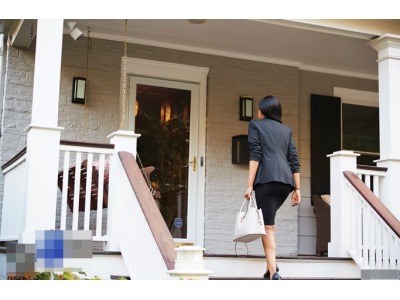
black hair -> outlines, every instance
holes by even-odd
[[[264,117],[270,119],[274,120],[282,124],[281,118],[282,116],[282,110],[280,102],[277,98],[271,95],[268,95],[260,100],[259,104],[259,108]]]

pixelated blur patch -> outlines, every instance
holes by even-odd
[[[396,269],[362,269],[361,272],[361,280],[399,280],[400,278],[400,271]]]
[[[36,231],[36,238],[35,242],[37,257],[36,272],[73,272],[90,271],[91,269],[93,243],[91,230],[58,230],[54,231]]]
[[[93,242],[91,230],[50,230],[46,231],[35,231],[35,244],[23,244],[7,243],[7,256],[6,260],[7,264],[7,277],[26,276],[33,277],[36,272],[86,272],[91,270],[92,264]]]
[[[27,276],[32,277],[35,273],[35,244],[21,244],[7,243],[7,255],[6,259],[7,277],[23,276]]]

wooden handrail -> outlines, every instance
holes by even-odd
[[[103,148],[106,149],[114,149],[114,144],[101,143],[85,142],[74,141],[66,140],[60,140],[60,145],[76,146],[85,147]]]
[[[157,206],[133,155],[128,152],[118,152],[121,162],[141,208],[148,224],[168,270],[175,270],[176,251],[174,250],[176,246],[172,236],[164,220],[160,211]]]
[[[106,149],[114,149],[114,144],[99,143],[85,142],[74,141],[64,140],[60,140],[60,145],[76,146],[85,147],[103,148]],[[1,166],[2,170],[6,169],[8,167],[24,155],[25,155],[27,151],[27,147],[26,147],[21,150],[21,151],[8,161],[4,164]]]
[[[25,148],[21,150],[21,151],[8,161],[4,164],[1,166],[2,170],[4,170],[15,162],[24,155],[25,155],[27,151],[27,147],[25,147]]]
[[[380,167],[367,165],[363,165],[357,164],[357,169],[369,170],[376,171],[380,171],[387,172],[388,168],[384,167]]]
[[[389,210],[376,196],[364,183],[354,172],[350,171],[343,171],[345,177],[359,193],[370,205],[379,215],[387,224],[400,239],[400,222]]]

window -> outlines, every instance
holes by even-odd
[[[349,150],[362,154],[357,159],[358,164],[374,165],[373,160],[379,159],[379,108],[374,106],[355,105],[355,104],[342,103],[342,149]]]

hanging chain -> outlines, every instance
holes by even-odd
[[[140,157],[138,153],[136,153],[140,166],[141,169],[143,173],[150,190],[150,191],[152,194],[154,198],[155,192],[148,177],[146,171],[145,173],[144,167],[140,158]]]
[[[30,33],[30,44],[32,44],[33,38],[33,33],[34,29],[33,25],[33,21],[31,21],[30,26],[31,24]]]
[[[123,106],[121,122],[119,128],[120,131],[124,128],[126,115],[126,83],[127,73],[126,69],[127,51],[127,18],[125,21],[125,33],[124,54],[124,69],[123,96]],[[153,197],[154,197],[155,193],[155,192],[145,170],[145,169],[138,153],[136,153],[140,166],[140,168],[143,173],[148,186]]]
[[[89,57],[89,53],[91,50],[91,42],[90,33],[90,29],[88,26],[87,33],[88,37],[87,46],[87,50],[86,67],[86,71],[85,90],[84,111],[84,117],[83,136],[83,140],[85,143],[86,127],[86,120],[87,104],[88,78]]]
[[[127,48],[127,18],[125,21],[125,35],[124,54],[124,73],[123,92],[123,111],[121,121],[119,128],[119,130],[122,130],[125,124],[125,119],[126,101],[126,78],[127,74],[126,69]]]

